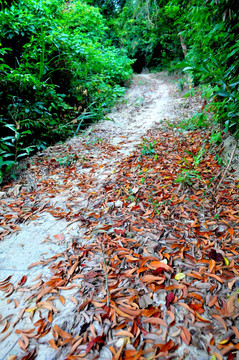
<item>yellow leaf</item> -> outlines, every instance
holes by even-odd
[[[38,309],[38,306],[34,306],[36,307],[29,308],[24,311],[26,312],[30,312],[34,311]]]
[[[226,257],[224,257],[224,261],[226,266],[229,266],[230,262],[229,261]]]
[[[229,341],[228,337],[227,339],[222,340],[218,343],[221,345],[225,344]]]
[[[177,280],[181,280],[187,275],[183,273],[179,273],[175,275],[175,279]]]

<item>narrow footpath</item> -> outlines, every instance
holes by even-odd
[[[231,172],[220,184],[223,172],[205,131],[181,131],[177,124],[179,120],[191,116],[202,108],[202,99],[185,99],[176,86],[176,79],[163,73],[136,75],[124,98],[112,111],[105,120],[91,126],[81,135],[51,147],[22,162],[16,181],[1,187],[0,193],[0,360],[28,359],[47,360],[100,359],[104,360],[137,359],[172,359],[205,360],[238,359],[239,349],[239,264],[239,232],[238,183]]]

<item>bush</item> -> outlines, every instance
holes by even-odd
[[[0,74],[1,78],[0,89],[0,100],[2,111],[0,118],[1,139],[0,144],[0,170],[7,171],[19,157],[45,145],[64,139],[80,128],[78,120],[82,123],[85,117],[90,121],[100,118],[122,94],[124,82],[129,79],[131,72],[131,62],[123,51],[110,46],[106,34],[107,27],[99,10],[83,3],[79,0],[73,0],[66,3],[61,0],[28,0],[24,1],[20,0],[17,4],[3,8],[0,12]]]
[[[232,0],[223,0],[219,2],[206,2],[205,4],[198,0],[195,0],[189,4],[187,9],[183,9],[181,15],[178,15],[178,22],[184,30],[181,33],[185,38],[189,50],[186,57],[186,61],[187,65],[184,70],[190,72],[196,85],[201,84],[207,85],[208,89],[208,93],[212,102],[209,108],[214,111],[216,120],[221,123],[226,131],[229,131],[239,138],[239,97],[238,93],[239,85],[239,75],[238,71],[239,65],[239,42],[236,35],[239,30],[238,17],[239,13],[237,4]]]

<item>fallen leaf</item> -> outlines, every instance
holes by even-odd
[[[168,308],[173,301],[174,301],[175,297],[175,296],[174,292],[169,292],[166,296],[165,301],[166,299],[166,307]]]
[[[104,336],[97,336],[97,337],[91,340],[87,346],[86,351],[86,355],[90,352],[91,348],[96,344],[104,344],[105,342]]]
[[[188,329],[182,326],[180,326],[181,330],[181,334],[180,334],[182,339],[186,345],[189,345],[191,341],[191,335]]]
[[[57,234],[53,236],[55,237],[54,238],[59,241],[64,241],[65,237],[63,234]]]
[[[185,278],[186,274],[182,273],[178,273],[175,275],[175,279],[178,280],[183,280],[181,279]]]

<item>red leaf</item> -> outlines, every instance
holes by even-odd
[[[147,335],[148,333],[142,326],[141,321],[137,318],[135,319],[138,325],[141,330],[143,335]]]
[[[219,253],[217,253],[215,249],[211,249],[208,255],[209,258],[214,260],[215,261],[219,262],[224,260],[222,255]]]
[[[94,344],[99,343],[104,344],[105,342],[104,338],[103,336],[99,336],[95,338],[90,341],[86,349],[86,354],[88,354],[91,349],[94,345]]]
[[[170,304],[174,301],[175,297],[175,296],[174,292],[169,292],[166,297],[165,300],[166,298],[166,307],[168,308]]]
[[[165,268],[159,267],[158,268],[152,271],[152,274],[157,276],[158,275],[159,275],[165,272],[166,271]]]
[[[125,230],[118,229],[114,229],[114,231],[116,234],[124,236],[125,234]]]
[[[22,286],[23,285],[25,284],[27,280],[27,276],[24,275],[18,283],[18,285]]]

